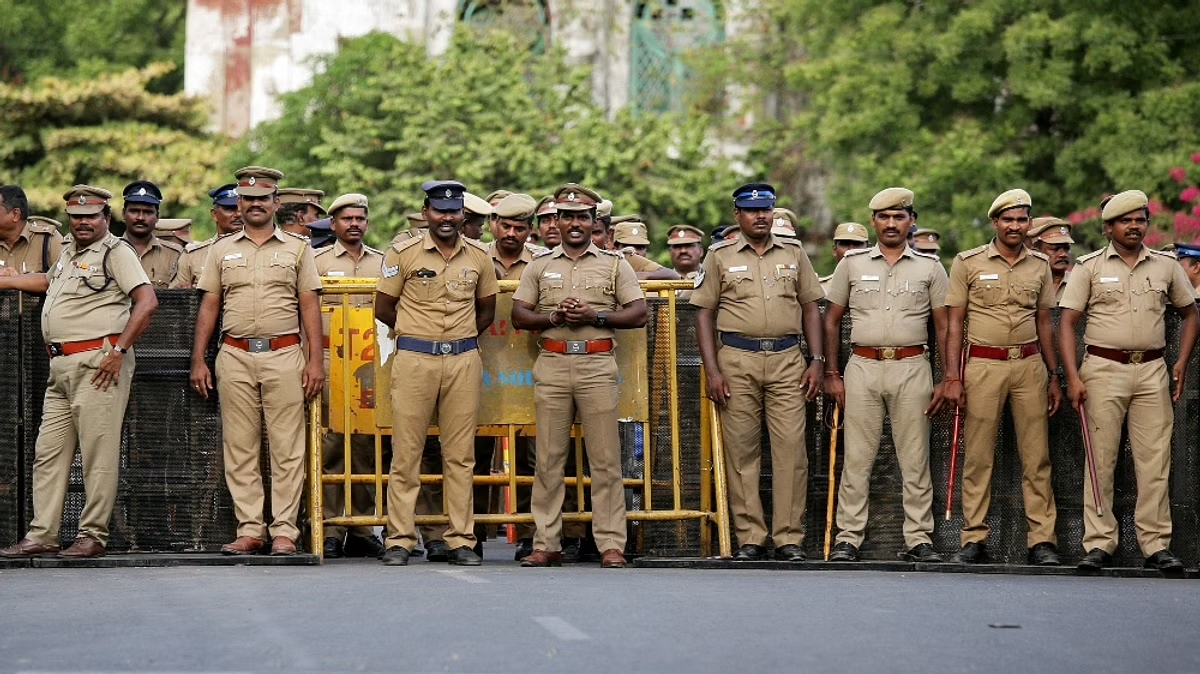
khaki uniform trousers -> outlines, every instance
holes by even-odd
[[[1172,528],[1169,495],[1173,409],[1169,391],[1169,372],[1163,359],[1141,364],[1123,364],[1088,354],[1081,365],[1080,376],[1087,389],[1086,411],[1090,422],[1096,471],[1105,505],[1103,516],[1097,517],[1089,472],[1085,470],[1084,495],[1084,549],[1101,548],[1112,555],[1118,547],[1118,524],[1113,514],[1113,477],[1119,451],[1123,421],[1127,422],[1137,486],[1135,525],[1139,547],[1147,557],[1170,547]]]
[[[732,394],[725,408],[720,411],[730,503],[735,534],[739,545],[766,545],[768,535],[759,490],[761,463],[761,438],[762,418],[765,412],[771,447],[773,512],[771,536],[776,547],[804,544],[803,520],[806,508],[808,459],[805,444],[805,400],[801,382],[806,363],[799,347],[777,352],[750,352],[726,346],[717,350],[718,366]]]
[[[375,445],[373,436],[361,434],[351,434],[351,467],[354,474],[373,474],[375,470],[374,453]],[[340,474],[344,472],[345,452],[345,434],[329,432],[324,435],[322,449],[323,471],[330,474]],[[352,514],[356,516],[368,516],[374,514],[374,486],[367,484],[353,484],[350,489]],[[324,518],[345,516],[345,484],[326,484],[324,488]],[[348,528],[341,526],[326,526],[324,530],[326,538],[344,539]],[[350,534],[363,537],[372,537],[375,531],[369,526],[350,527]]]
[[[624,551],[626,543],[626,514],[618,420],[618,369],[613,353],[569,355],[542,351],[533,368],[535,391],[537,433],[536,442],[536,470],[531,507],[536,527],[533,548],[550,552],[560,552],[563,529],[562,514],[565,492],[564,473],[568,455],[574,452],[571,431],[577,410],[588,442],[587,459],[592,480],[590,492],[593,505],[593,530],[598,550],[602,552],[612,549]]]
[[[1055,530],[1056,509],[1051,480],[1051,466],[1048,447],[1048,375],[1042,358],[1033,356],[1016,360],[968,359],[963,382],[967,399],[964,436],[965,440],[962,480],[962,505],[964,521],[960,539],[963,545],[973,542],[985,543],[990,532],[985,520],[990,506],[996,441],[1006,399],[1010,404],[1017,437],[1017,448],[1022,466],[1022,491],[1027,524],[1027,548],[1046,541],[1057,545]]]
[[[297,518],[304,486],[306,443],[306,408],[302,383],[305,358],[300,344],[271,352],[253,353],[225,345],[216,358],[216,374],[222,420],[225,475],[238,521],[237,535],[265,539],[268,531],[263,519],[264,495],[260,466],[263,425],[265,419],[270,463],[272,522],[268,528],[272,537],[283,536],[296,541],[299,537]]]
[[[430,355],[398,350],[392,358],[393,451],[388,490],[388,506],[387,547],[403,547],[411,552],[417,544],[415,517],[420,485],[420,468],[430,422],[436,409],[440,432],[444,502],[450,521],[444,540],[450,549],[475,546],[473,499],[474,440],[482,388],[482,361],[478,350],[447,356]]]
[[[536,472],[536,442],[534,438],[519,435],[516,439],[516,450],[513,454],[517,475],[535,476]],[[562,536],[568,538],[584,538],[587,533],[587,522],[563,522],[562,527]],[[574,441],[568,441],[564,475],[584,477],[577,467]],[[518,485],[516,499],[516,512],[531,512],[531,503],[532,489]],[[577,490],[573,487],[565,489],[563,513],[577,512],[578,508]],[[536,530],[535,524],[530,523],[516,524],[517,539],[534,538]],[[584,443],[584,452],[586,457],[586,443]]]
[[[76,447],[80,448],[87,501],[80,517],[79,536],[88,536],[107,546],[109,535],[109,523],[118,492],[121,433],[135,365],[133,351],[124,356],[117,382],[104,391],[99,390],[89,381],[111,347],[107,346],[103,349],[51,358],[50,375],[44,397],[44,410],[35,449],[33,468],[33,496],[34,514],[26,538],[43,545],[59,545],[62,514]]]
[[[444,515],[444,502],[442,484],[423,484],[420,488],[415,509],[416,515]],[[422,452],[419,468],[420,474],[441,474],[442,470],[441,445],[438,436],[427,436]],[[448,529],[447,525],[427,525],[418,528],[424,545],[434,541],[444,541],[445,534]]]
[[[838,495],[837,525],[840,530],[836,540],[861,547],[868,518],[869,489],[872,471],[880,445],[885,414],[890,417],[892,435],[902,479],[902,499],[905,516],[903,531],[906,545],[909,549],[921,544],[931,544],[930,535],[934,528],[932,509],[933,492],[929,463],[929,439],[931,424],[924,411],[932,400],[933,385],[928,356],[894,360],[875,360],[853,356],[847,364],[844,376],[846,394],[844,463]]]

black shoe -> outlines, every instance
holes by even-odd
[[[1171,553],[1168,549],[1164,549],[1155,553],[1145,560],[1144,568],[1153,568],[1165,573],[1170,572],[1179,572],[1184,569],[1184,565],[1182,561]]]
[[[905,561],[923,563],[941,563],[945,560],[941,556],[930,543],[921,543],[900,554],[900,558]]]
[[[326,537],[323,542],[323,558],[330,559],[340,558],[344,556],[343,551],[343,546],[342,541],[334,537]]]
[[[761,561],[767,559],[765,547],[758,545],[748,544],[740,547],[734,554],[732,558],[735,561]]]
[[[478,540],[474,547],[473,545],[472,551],[482,560],[483,556],[483,540]]]
[[[1028,552],[1028,562],[1030,565],[1043,566],[1059,566],[1061,561],[1054,544],[1049,542],[1043,542],[1035,545]]]
[[[584,563],[589,563],[593,562],[597,563],[601,561],[601,553],[598,549],[594,538],[590,535],[581,539],[580,544],[579,562]]]
[[[953,558],[953,562],[961,564],[981,564],[988,563],[990,560],[985,544],[978,542],[973,542],[965,544],[960,551]]]
[[[860,561],[860,557],[858,548],[852,544],[843,541],[835,544],[832,549],[830,556],[829,561],[834,562],[855,562]]]
[[[345,557],[371,557],[378,558],[384,553],[385,549],[381,541],[374,535],[366,536],[352,535],[348,535],[345,544]]]
[[[518,540],[518,544],[514,556],[514,561],[520,561],[531,554],[533,551],[533,538],[523,538]]]
[[[562,538],[562,561],[565,563],[578,563],[580,559],[581,539],[577,538]]]
[[[806,554],[800,546],[795,544],[789,544],[776,548],[774,555],[775,559],[780,561],[795,562],[802,562],[806,561]]]
[[[1111,555],[1105,551],[1099,548],[1092,548],[1077,564],[1077,570],[1085,572],[1096,572],[1107,566],[1111,566],[1113,559]]]
[[[438,540],[426,542],[426,559],[430,562],[446,562],[448,559],[448,547],[444,541]]]
[[[386,549],[381,558],[384,565],[391,566],[404,566],[408,565],[410,555],[409,551],[400,546],[396,546]]]
[[[482,558],[478,555],[470,548],[466,546],[462,546],[448,551],[448,561],[450,565],[471,566],[480,566],[482,563]]]

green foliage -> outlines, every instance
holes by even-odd
[[[1167,174],[1200,140],[1200,15],[1185,1],[1132,6],[1116,0],[1061,0],[1051,3],[1011,0],[977,2],[870,0],[765,0],[760,26],[728,44],[715,63],[732,59],[743,81],[748,74],[763,94],[793,105],[757,127],[752,159],[786,182],[793,172],[827,176],[827,197],[836,221],[864,220],[870,195],[886,186],[903,185],[915,190],[921,225],[943,231],[944,254],[983,242],[992,235],[985,211],[996,194],[1013,187],[1025,187],[1034,198],[1034,214],[1064,215],[1098,203],[1103,194],[1136,188],[1167,199],[1179,190]]]
[[[183,96],[149,93],[148,88],[155,79],[174,71],[173,64],[154,64],[144,69],[104,75],[75,82],[50,77],[30,86],[0,85],[0,173],[5,181],[22,185],[31,199],[31,210],[62,219],[62,193],[76,183],[92,184],[117,193],[132,180],[150,179],[162,187],[167,200],[162,210],[165,217],[193,217],[200,233],[211,227],[206,190],[230,179],[223,166],[228,141],[210,136],[204,131],[207,119],[204,101]],[[114,208],[120,208],[120,198],[114,200]]]
[[[730,209],[728,195],[737,179],[724,163],[712,159],[705,117],[638,115],[623,110],[610,120],[593,102],[588,71],[565,65],[561,51],[535,55],[521,39],[505,31],[457,30],[447,54],[430,61],[423,46],[378,33],[346,41],[339,53],[319,59],[312,85],[282,97],[282,118],[257,126],[233,152],[227,167],[253,163],[278,167],[286,173],[286,185],[321,188],[331,197],[344,192],[363,192],[371,197],[372,242],[389,241],[408,212],[421,207],[420,184],[431,179],[458,179],[480,197],[497,188],[528,192],[537,199],[568,180],[589,185],[614,201],[616,214],[638,212],[650,221],[660,249],[668,226],[682,222],[709,228],[725,220]]]
[[[182,68],[185,36],[186,0],[0,0],[0,81],[15,84],[34,82],[45,77],[86,79],[131,68],[143,68],[157,62],[173,62],[178,68],[153,83],[153,90],[164,94],[182,90]]]

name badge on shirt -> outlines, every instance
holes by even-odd
[[[862,275],[861,280],[864,281],[879,281],[881,278],[877,275]]]
[[[737,266],[733,266],[728,268],[728,272],[744,272],[748,270],[748,267],[745,265],[741,265]]]
[[[326,276],[333,277],[344,277],[346,272],[340,271],[330,271],[326,273]]]
[[[983,281],[990,280],[999,280],[999,273],[992,273],[990,274],[980,274],[978,278]]]
[[[562,279],[562,274],[557,272],[545,272],[543,277],[549,279]]]
[[[233,254],[228,254],[223,257],[223,261],[227,261],[240,259],[244,256],[240,253],[231,253]]]
[[[1101,277],[1099,282],[1103,284],[1114,283],[1119,283],[1119,277]]]

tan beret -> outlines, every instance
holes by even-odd
[[[466,214],[471,214],[479,216],[490,216],[494,210],[490,203],[482,198],[469,192],[464,192],[463,196],[464,202],[464,210]]]
[[[255,166],[248,166],[237,170],[235,174],[237,181],[237,191],[240,196],[266,196],[275,193],[278,188],[278,182],[284,178],[283,172],[270,168]]]
[[[517,193],[510,193],[499,201],[496,205],[493,212],[497,217],[521,220],[527,220],[533,217],[537,207],[537,202],[529,195]]]
[[[112,193],[102,188],[81,184],[75,186],[63,195],[66,205],[65,211],[71,215],[90,215],[101,213],[104,207],[112,197]]]
[[[613,208],[613,203],[607,199],[601,200],[597,206],[597,217],[607,217],[611,216]]]
[[[599,194],[592,190],[576,183],[567,183],[557,189],[554,196],[557,211],[578,211],[596,209],[603,199]]]
[[[851,222],[838,224],[833,237],[835,241],[842,240],[860,242],[869,242],[869,238],[866,227],[862,224]],[[879,210],[884,210],[894,207],[890,206]]]
[[[1069,235],[1072,227],[1069,222],[1053,216],[1046,216],[1033,219],[1031,226],[1026,235],[1030,239],[1052,244],[1067,243],[1075,243]]]
[[[614,231],[614,242],[620,245],[649,245],[648,230],[644,222],[634,220],[623,222],[615,226]]]
[[[669,246],[678,245],[683,245],[703,242],[703,231],[695,227],[688,225],[676,225],[669,229],[667,235],[667,243]]]
[[[190,226],[192,223],[192,219],[166,218],[162,218],[157,221],[155,225],[155,231],[170,232],[178,231]]]
[[[1148,197],[1144,192],[1137,190],[1130,190],[1114,195],[1103,208],[1102,215],[1102,220],[1106,222],[1148,206]]]
[[[348,193],[339,196],[333,201],[329,207],[328,211],[331,215],[343,207],[356,207],[368,209],[368,196],[358,193]]]
[[[869,209],[874,212],[891,209],[905,209],[913,207],[914,203],[914,193],[910,190],[900,187],[890,187],[879,192],[869,201]]]
[[[1030,196],[1025,190],[1019,189],[1013,189],[1000,194],[993,202],[988,211],[988,218],[996,218],[1000,213],[1011,208],[1024,207],[1031,208],[1032,204]]]
[[[504,189],[498,189],[485,196],[486,201],[494,207],[499,201],[514,193]]]
[[[549,215],[553,215],[557,213],[557,211],[553,195],[548,195],[539,200],[534,214],[538,217]]]

